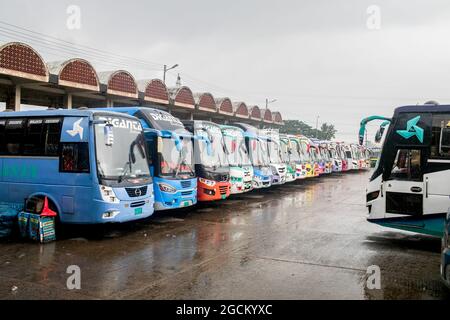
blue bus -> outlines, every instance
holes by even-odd
[[[242,123],[236,123],[232,125],[238,127],[245,131],[246,144],[248,151],[253,167],[254,172],[253,179],[253,188],[255,189],[268,188],[272,186],[272,181],[273,177],[272,172],[270,165],[270,161],[269,157],[267,139],[266,139],[259,135],[259,130],[255,127],[248,124]]]
[[[123,114],[89,110],[61,110],[54,110],[0,113],[0,203],[19,209],[23,207],[24,199],[32,196],[48,198],[50,209],[58,213],[58,219],[61,223],[76,224],[97,224],[130,221],[148,217],[153,214],[153,191],[152,180],[147,161],[148,154],[141,125],[138,119]]]
[[[146,141],[151,154],[150,168],[154,183],[155,207],[155,211],[174,209],[191,206],[197,204],[197,180],[195,172],[193,150],[193,136],[190,132],[186,130],[183,124],[179,119],[164,111],[152,108],[144,107],[117,107],[105,110],[126,113],[139,119],[143,127]]]

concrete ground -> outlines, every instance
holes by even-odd
[[[366,222],[365,189],[369,172],[334,175],[286,185],[231,198],[223,202],[197,206],[194,210],[158,214],[148,221],[112,227],[68,230],[65,239],[45,245],[13,241],[0,243],[0,299],[83,299],[361,299],[448,299],[450,294],[441,282],[439,274],[440,240],[384,228]],[[81,290],[67,290],[67,267],[71,265],[78,265],[81,271]],[[367,268],[373,264],[381,268],[381,290],[367,288]]]

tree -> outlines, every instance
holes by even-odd
[[[320,139],[325,140],[330,140],[334,138],[337,131],[334,126],[335,125],[324,123],[323,123],[320,130],[319,135],[320,135]]]
[[[285,120],[285,125],[280,129],[280,133],[296,135],[301,134],[311,138],[317,138],[323,140],[330,140],[334,138],[337,131],[334,126],[335,125],[324,123],[322,124],[321,129],[317,130],[309,125],[299,120]]]

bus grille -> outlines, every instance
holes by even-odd
[[[192,193],[192,191],[185,191],[180,193],[182,194],[180,195],[185,196],[190,196]]]
[[[222,195],[226,195],[228,191],[228,186],[220,186],[219,188],[221,196]]]
[[[131,203],[130,207],[133,208],[140,207],[145,205],[145,201],[139,201],[141,202],[137,202]]]
[[[185,180],[181,181],[181,184],[182,188],[187,189],[185,188],[190,188],[191,186],[191,181],[189,180]]]
[[[147,193],[147,186],[143,186],[145,187],[135,188],[125,188],[128,195],[128,196],[132,198],[137,197],[145,196]]]

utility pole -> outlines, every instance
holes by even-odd
[[[171,67],[169,69],[166,64],[165,66],[164,64],[163,79],[164,85],[166,82],[166,73],[171,70],[179,66],[180,65],[176,64]]]

